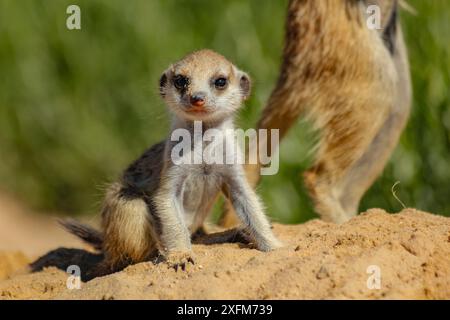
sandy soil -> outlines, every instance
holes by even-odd
[[[5,299],[315,299],[391,298],[396,299],[450,299],[450,219],[410,209],[405,210],[398,214],[388,214],[378,209],[373,209],[340,226],[316,220],[293,226],[275,224],[274,231],[287,246],[274,252],[262,253],[241,244],[194,245],[196,264],[185,271],[169,269],[166,264],[141,263],[127,268],[121,272],[82,283],[80,289],[69,290],[66,285],[68,274],[63,271],[67,266],[77,260],[84,268],[89,268],[97,256],[82,250],[59,249],[41,259],[37,266],[44,271],[32,273],[23,270],[27,260],[22,253],[0,253],[0,276],[9,278],[0,282],[0,298]],[[370,276],[367,272],[370,265],[380,269],[381,289],[368,289],[367,282]]]

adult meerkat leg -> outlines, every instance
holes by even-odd
[[[344,180],[342,188],[344,190],[340,200],[343,207],[346,212],[350,217],[357,214],[360,199],[382,171],[392,152],[395,147],[402,132],[405,126],[410,112],[411,98],[412,93],[407,54],[400,24],[398,26],[393,58],[398,77],[396,85],[396,95],[394,103],[387,119],[366,152],[351,169]]]
[[[134,196],[126,194],[120,183],[116,183],[111,186],[107,192],[103,206],[102,211],[103,242],[102,246],[105,256],[105,261],[103,264],[111,268],[111,272],[118,268],[121,268],[131,263],[135,263],[145,261],[156,249],[157,239],[151,219],[151,214],[148,206],[144,199]]]
[[[355,205],[382,169],[386,161],[382,159],[378,166],[373,164],[367,176],[355,179],[352,189],[345,193],[348,176],[353,176],[352,169],[358,167],[357,162],[370,164],[376,161],[362,160],[363,154],[367,153],[372,143],[378,145],[386,159],[395,145],[404,125],[405,113],[395,111],[395,99],[401,100],[402,88],[398,93],[390,87],[395,85],[391,75],[400,65],[404,72],[396,70],[400,78],[396,84],[409,87],[409,78],[405,81],[401,79],[408,71],[407,64],[396,62],[395,68],[387,52],[391,52],[395,46],[388,34],[392,31],[391,14],[397,10],[397,0],[381,1],[377,0],[359,1],[303,1],[291,0],[289,4],[283,62],[279,80],[259,121],[259,128],[281,128],[280,137],[291,127],[301,112],[306,111],[306,115],[310,116],[323,137],[316,163],[305,175],[305,182],[316,205],[316,211],[326,219],[341,222],[347,220]],[[380,5],[383,31],[367,30],[363,13],[369,4]],[[259,166],[247,166],[246,171],[252,185],[259,181]],[[222,220],[227,226],[235,222],[231,206],[227,204]],[[401,32],[395,36],[398,48],[404,47]],[[395,59],[401,61],[405,53],[401,53]],[[362,164],[359,175],[364,176]],[[355,137],[347,137],[351,132]]]
[[[322,120],[321,130],[324,134],[315,165],[305,173],[305,183],[309,190],[317,211],[323,219],[340,223],[346,221],[356,214],[360,199],[383,169],[392,151],[405,124],[409,112],[410,94],[410,82],[406,52],[400,27],[397,20],[398,1],[368,1],[367,3],[380,4],[382,15],[382,29],[377,32],[369,30],[363,24],[355,29],[359,37],[358,44],[360,48],[348,47],[348,53],[366,52],[367,60],[359,60],[360,69],[349,76],[338,88],[337,92],[348,89],[351,95],[341,97],[339,109],[333,107],[333,96],[321,93],[325,103],[312,113],[313,118]],[[331,117],[326,121],[318,115],[317,110],[324,113],[331,112]],[[352,70],[350,64],[346,72]]]
[[[306,53],[302,52],[302,43],[311,44],[313,39],[324,43],[323,39],[313,34],[309,35],[312,29],[313,21],[316,26],[315,31],[322,20],[322,6],[327,6],[327,1],[307,1],[291,0],[288,6],[285,27],[285,36],[281,69],[277,83],[269,98],[268,102],[261,115],[257,125],[257,129],[268,129],[267,141],[262,143],[259,147],[267,147],[269,156],[277,146],[271,146],[270,129],[279,129],[279,135],[280,141],[296,122],[300,114],[312,103],[311,94],[315,90],[305,78],[304,74],[313,74],[312,69],[315,63],[321,62],[321,55],[315,50],[306,50]],[[231,227],[239,224],[236,214],[230,202],[226,200],[219,224],[225,227]],[[260,163],[256,165],[248,165],[244,166],[247,178],[251,186],[255,187],[260,181]],[[332,15],[326,19],[334,19]]]
[[[353,106],[356,95],[351,95],[339,97],[337,104],[349,107],[346,112],[341,113],[339,108],[335,108],[335,112],[324,126],[318,152],[313,167],[304,173],[304,180],[314,204],[315,210],[324,220],[339,223],[345,222],[349,217],[342,206],[340,200],[345,191],[342,186],[342,182],[346,177],[351,169],[369,147],[385,119],[383,108],[389,107],[382,102],[373,104],[369,96],[364,103]]]

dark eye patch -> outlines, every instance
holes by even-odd
[[[181,75],[176,75],[173,79],[173,83],[175,87],[179,90],[185,90],[189,85],[189,78],[185,76]]]
[[[221,77],[217,78],[214,82],[214,86],[218,89],[223,89],[227,86],[228,82],[228,80],[224,77]]]

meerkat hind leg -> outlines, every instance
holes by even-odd
[[[347,217],[345,212],[341,205],[337,192],[332,181],[325,176],[329,173],[317,170],[321,165],[317,165],[304,173],[304,178],[305,184],[313,201],[315,210],[321,217],[325,221],[338,223],[342,223],[346,221]]]
[[[382,171],[397,143],[407,121],[410,112],[411,96],[412,91],[406,49],[400,25],[398,27],[393,58],[396,70],[398,75],[396,96],[392,108],[389,115],[373,141],[366,152],[347,174],[342,187],[343,193],[340,200],[344,209],[349,217],[356,215],[358,210],[360,200],[366,191],[372,184]]]
[[[383,170],[391,154],[397,143],[406,119],[406,114],[400,114],[392,113],[389,117],[370,146],[364,154],[347,173],[343,180],[342,187],[342,193],[340,199],[341,204],[348,218],[355,216],[358,212],[360,200],[364,194],[370,187]]]
[[[384,121],[386,114],[383,110],[389,106],[372,98],[377,93],[368,92],[362,94],[357,106],[354,101],[355,97],[351,95],[339,97],[340,105],[346,108],[334,108],[332,117],[325,123],[315,163],[313,167],[304,173],[304,180],[314,204],[316,212],[326,221],[342,223],[350,218],[343,207],[340,198],[345,191],[343,183],[348,173],[354,165],[363,155],[369,147]]]

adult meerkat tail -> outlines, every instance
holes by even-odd
[[[74,235],[93,247],[93,248],[101,252],[103,245],[103,236],[101,232],[87,225],[81,223],[72,219],[68,219],[64,220],[58,220],[58,222],[65,230]]]

